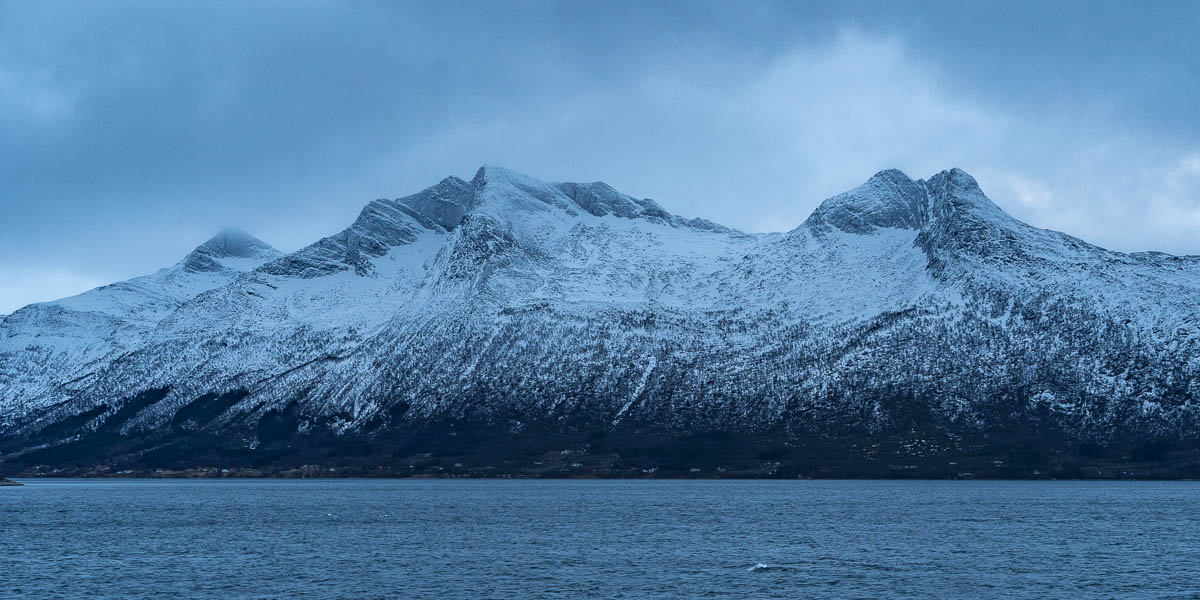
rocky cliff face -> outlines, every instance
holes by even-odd
[[[463,430],[482,447],[500,440],[552,439],[594,450],[599,439],[624,439],[608,455],[629,455],[636,439],[663,439],[669,455],[686,439],[740,439],[794,457],[798,448],[816,448],[866,465],[880,440],[940,441],[922,456],[1031,454],[1030,464],[1051,463],[1065,451],[1120,459],[1142,447],[1161,454],[1188,448],[1200,430],[1193,404],[1200,396],[1200,258],[1110,252],[1057,232],[1035,229],[1006,215],[959,169],[916,181],[893,169],[823,203],[801,227],[783,234],[744,234],[700,219],[686,220],[602,184],[546,183],[503,169],[484,167],[470,182],[452,177],[411,197],[370,202],[350,228],[286,256],[244,234],[224,232],[161,273],[15,312],[0,325],[0,447],[7,461],[87,460],[64,449],[102,447],[107,460],[149,460],[166,447],[178,463],[198,449],[269,462],[336,448],[337,457],[442,448]],[[719,444],[699,454],[731,452]]]

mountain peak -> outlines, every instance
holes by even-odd
[[[985,195],[975,178],[961,169],[953,168],[938,173],[925,182],[932,203],[938,206],[937,212],[941,215],[970,213],[1000,223],[1014,220]]]
[[[833,228],[852,233],[863,234],[872,232],[876,228],[922,229],[934,219],[979,219],[998,224],[1013,220],[984,194],[974,177],[958,167],[940,172],[926,180],[913,180],[897,169],[888,169],[877,173],[857,188],[827,199],[814,212],[804,224],[818,233]]]
[[[259,263],[283,255],[277,249],[240,229],[232,228],[225,228],[199,246],[186,256],[183,262],[183,270],[194,273],[219,271],[229,267],[230,259],[252,259]]]
[[[958,168],[953,168],[940,172],[929,179],[929,185],[936,187],[949,187],[959,191],[981,191],[976,179],[965,171]]]
[[[892,168],[879,171],[867,181],[888,182],[898,184],[909,183],[914,181],[899,169]]]
[[[264,252],[277,252],[273,247],[259,239],[240,229],[234,228],[224,228],[196,249],[207,249],[216,255],[248,258],[258,256]]]
[[[510,183],[519,185],[537,181],[526,175],[510,169],[494,165],[484,164],[477,171],[471,182],[478,187],[484,186],[490,183]]]
[[[394,203],[407,208],[406,212],[426,226],[430,227],[429,221],[446,230],[452,229],[458,225],[470,207],[473,193],[472,184],[450,175],[436,185],[409,196],[397,199]],[[387,203],[388,201],[376,201]]]
[[[832,227],[851,233],[868,233],[879,227],[890,228],[919,229],[925,220],[925,191],[921,182],[914,181],[898,169],[889,169],[879,172],[857,188],[828,199],[821,204],[805,223],[811,229],[821,231]]]
[[[561,191],[552,185],[521,173],[508,169],[491,165],[484,165],[477,172],[471,183],[474,193],[471,206],[472,211],[505,220],[512,215],[531,211],[535,213],[546,210],[551,207],[567,208],[569,201]]]

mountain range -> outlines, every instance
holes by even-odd
[[[370,201],[348,228],[287,255],[239,230],[221,231],[170,268],[60,300],[26,306],[0,321],[0,470],[28,473],[217,472],[289,474],[354,474],[1005,477],[1182,477],[1200,473],[1200,414],[1200,256],[1116,252],[1015,220],[988,199],[972,176],[955,168],[918,181],[892,169],[822,203],[803,224],[785,233],[751,234],[669,213],[653,200],[630,197],[603,183],[550,183],[488,165],[468,181],[453,176],[408,197]]]

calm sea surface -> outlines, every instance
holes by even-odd
[[[25,480],[26,487],[0,488],[0,598],[577,598],[582,597],[943,598],[1200,598],[1200,483],[976,482],[391,480]]]

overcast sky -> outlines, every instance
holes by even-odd
[[[919,179],[954,166],[968,170],[1001,208],[1036,226],[1060,230],[1113,250],[1200,253],[1200,2],[1157,3],[795,2],[427,2],[38,2],[0,0],[0,313],[168,266],[224,226],[238,226],[287,252],[346,227],[369,199],[407,195],[452,174],[468,179],[482,163],[505,166],[545,180],[600,180],[687,217],[700,216],[749,232],[795,228],[822,199],[858,185],[880,169],[896,167]]]

